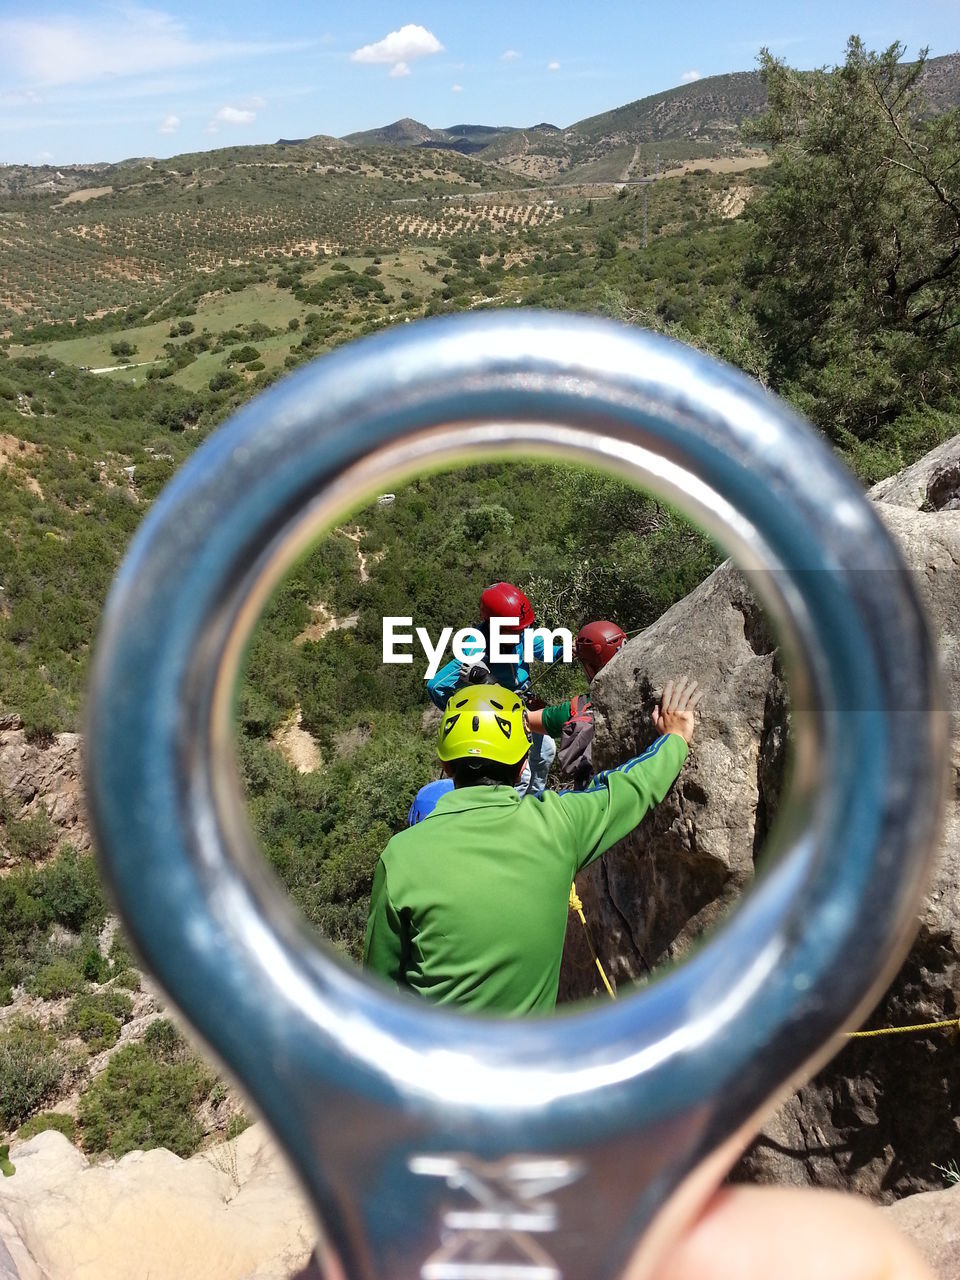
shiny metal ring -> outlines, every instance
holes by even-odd
[[[516,310],[424,322],[356,343],[305,368],[251,402],[192,456],[144,519],[108,599],[94,664],[87,752],[89,802],[103,866],[131,938],[167,993],[259,1107],[308,1188],[323,1227],[322,1260],[330,1277],[441,1280],[595,1280],[643,1273],[729,1165],[772,1100],[828,1056],[889,980],[909,943],[937,829],[947,750],[935,654],[912,584],[896,547],[858,486],[804,421],[746,377],[667,339],[595,319]],[[245,644],[266,597],[298,553],[360,503],[426,469],[523,453],[598,465],[665,496],[720,539],[748,573],[778,631],[793,700],[794,778],[774,835],[778,856],[721,930],[685,964],[635,998],[568,1016],[518,1022],[469,1018],[389,995],[316,943],[268,873],[245,818],[232,743],[232,698]]]

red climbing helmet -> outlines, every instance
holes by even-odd
[[[611,659],[621,649],[627,638],[625,632],[616,624],[610,621],[595,621],[584,625],[578,633],[575,645],[575,653],[583,668],[590,681]]]
[[[527,596],[515,585],[505,582],[497,582],[485,588],[480,596],[480,607],[483,620],[488,622],[493,618],[519,618],[519,624],[515,629],[518,634],[533,624],[535,620],[533,608]],[[503,627],[501,632],[506,635],[511,633],[515,628]]]

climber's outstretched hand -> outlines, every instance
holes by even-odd
[[[682,737],[689,744],[693,738],[695,722],[694,714],[703,694],[696,681],[682,675],[676,683],[672,679],[666,683],[658,706],[653,709],[652,717],[655,728],[662,734],[674,733]]]

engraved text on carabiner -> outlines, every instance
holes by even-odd
[[[490,1164],[466,1155],[423,1155],[410,1158],[409,1167],[414,1174],[444,1178],[451,1189],[464,1191],[474,1202],[468,1207],[444,1210],[441,1220],[441,1246],[423,1263],[420,1280],[562,1280],[562,1272],[536,1236],[555,1232],[558,1222],[556,1207],[547,1199],[550,1193],[576,1181],[582,1174],[582,1165],[566,1158],[512,1157]]]

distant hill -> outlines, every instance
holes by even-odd
[[[450,149],[533,177],[549,179],[565,174],[583,180],[638,176],[639,168],[656,164],[655,153],[667,162],[736,150],[741,125],[766,109],[766,88],[757,70],[709,77],[634,101],[563,128],[545,122],[529,128],[458,125],[435,129],[408,118],[378,129],[347,135],[341,141],[352,146],[420,147]],[[934,114],[960,104],[960,57],[959,53],[929,60],[922,84]]]
[[[396,147],[431,147],[456,150],[464,154],[473,154],[483,150],[501,138],[519,132],[515,128],[468,124],[462,124],[434,129],[408,117],[381,128],[357,132],[344,136],[342,142],[359,147],[383,146]],[[537,126],[553,130],[555,126]]]
[[[192,182],[197,172],[278,163],[341,167],[343,156],[359,151],[376,153],[368,166],[376,171],[386,151],[439,150],[457,153],[534,182],[618,182],[673,168],[687,162],[743,152],[738,132],[743,123],[764,111],[767,93],[758,71],[744,71],[709,77],[645,97],[562,128],[544,121],[529,127],[462,123],[436,129],[411,118],[337,138],[323,134],[172,157],[163,161],[137,157],[112,164],[44,166],[0,165],[0,197],[65,197],[88,188],[125,189],[140,181],[183,176]],[[932,115],[960,105],[960,52],[928,60],[922,82]],[[493,171],[489,185],[503,185],[509,175]],[[353,156],[355,169],[362,157]]]

